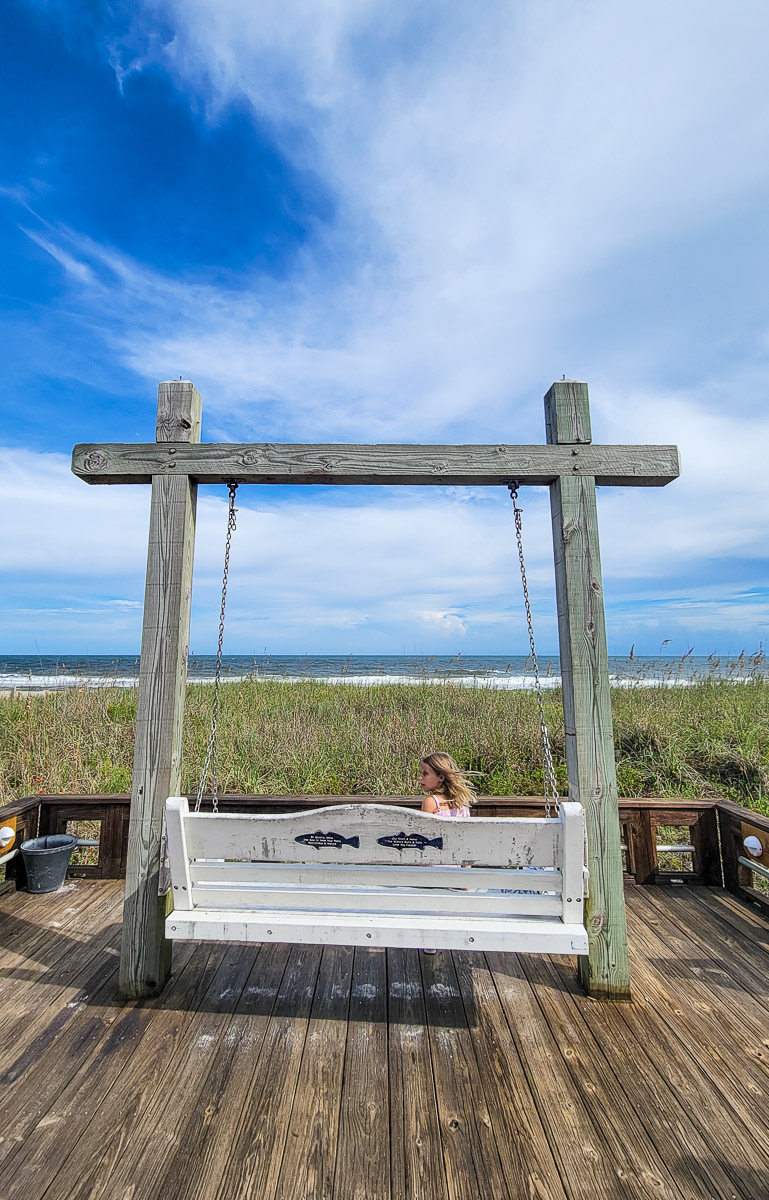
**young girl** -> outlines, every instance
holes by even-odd
[[[419,767],[420,785],[425,793],[422,803],[422,811],[438,815],[444,818],[466,819],[470,817],[470,807],[475,798],[472,786],[450,755],[442,752],[437,752],[425,756],[420,760]],[[424,948],[424,954],[436,954],[435,948]]]
[[[450,755],[441,751],[424,756],[419,763],[420,786],[426,794],[422,803],[422,811],[439,815],[448,818],[468,818],[475,797],[472,785]]]

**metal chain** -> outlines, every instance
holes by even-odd
[[[551,816],[551,804],[555,804],[556,812],[559,808],[559,795],[548,729],[545,717],[543,696],[534,637],[532,615],[528,589],[522,538],[522,512],[517,502],[518,484],[512,481],[508,486],[513,504],[516,536],[529,638],[539,713],[543,761],[543,775],[545,798],[546,818]]]
[[[224,560],[218,641],[212,708],[211,725],[206,755],[198,787],[194,812],[200,811],[205,785],[210,771],[213,811],[218,813],[218,791],[216,771],[216,742],[219,707],[219,693],[221,678],[222,656],[230,552],[232,536],[236,526],[236,512],[235,501],[238,483],[228,483],[229,499],[227,529]]]

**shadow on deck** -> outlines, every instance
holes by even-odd
[[[176,946],[173,977],[160,1000],[124,1004],[116,998],[122,882],[72,881],[50,897],[13,893],[0,897],[0,1200],[242,1200],[407,1200],[597,1199],[764,1200],[769,1196],[769,1019],[769,923],[727,892],[703,888],[628,887],[634,1002],[614,1007],[583,996],[570,959],[487,954],[303,947]]]

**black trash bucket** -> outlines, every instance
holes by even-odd
[[[63,885],[72,854],[78,847],[99,845],[98,841],[87,839],[81,839],[69,834],[57,834],[31,839],[22,843],[21,850],[27,877],[27,890],[32,893],[45,893],[54,891]]]

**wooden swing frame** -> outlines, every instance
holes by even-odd
[[[181,380],[159,384],[156,442],[143,444],[81,444],[74,448],[72,470],[90,484],[152,483],[152,490],[120,973],[121,994],[129,999],[158,994],[170,974],[172,945],[163,932],[169,901],[158,893],[162,823],[165,800],[180,793],[182,736],[188,653],[197,483],[261,483],[507,486],[511,482],[550,487],[569,799],[583,804],[587,829],[590,884],[584,912],[590,951],[579,958],[579,975],[589,995],[608,1000],[629,1000],[630,988],[608,665],[597,518],[596,485],[663,486],[679,476],[679,456],[675,446],[592,446],[588,389],[582,381],[555,382],[545,396],[547,445],[394,445],[200,444],[202,399],[192,382]]]

